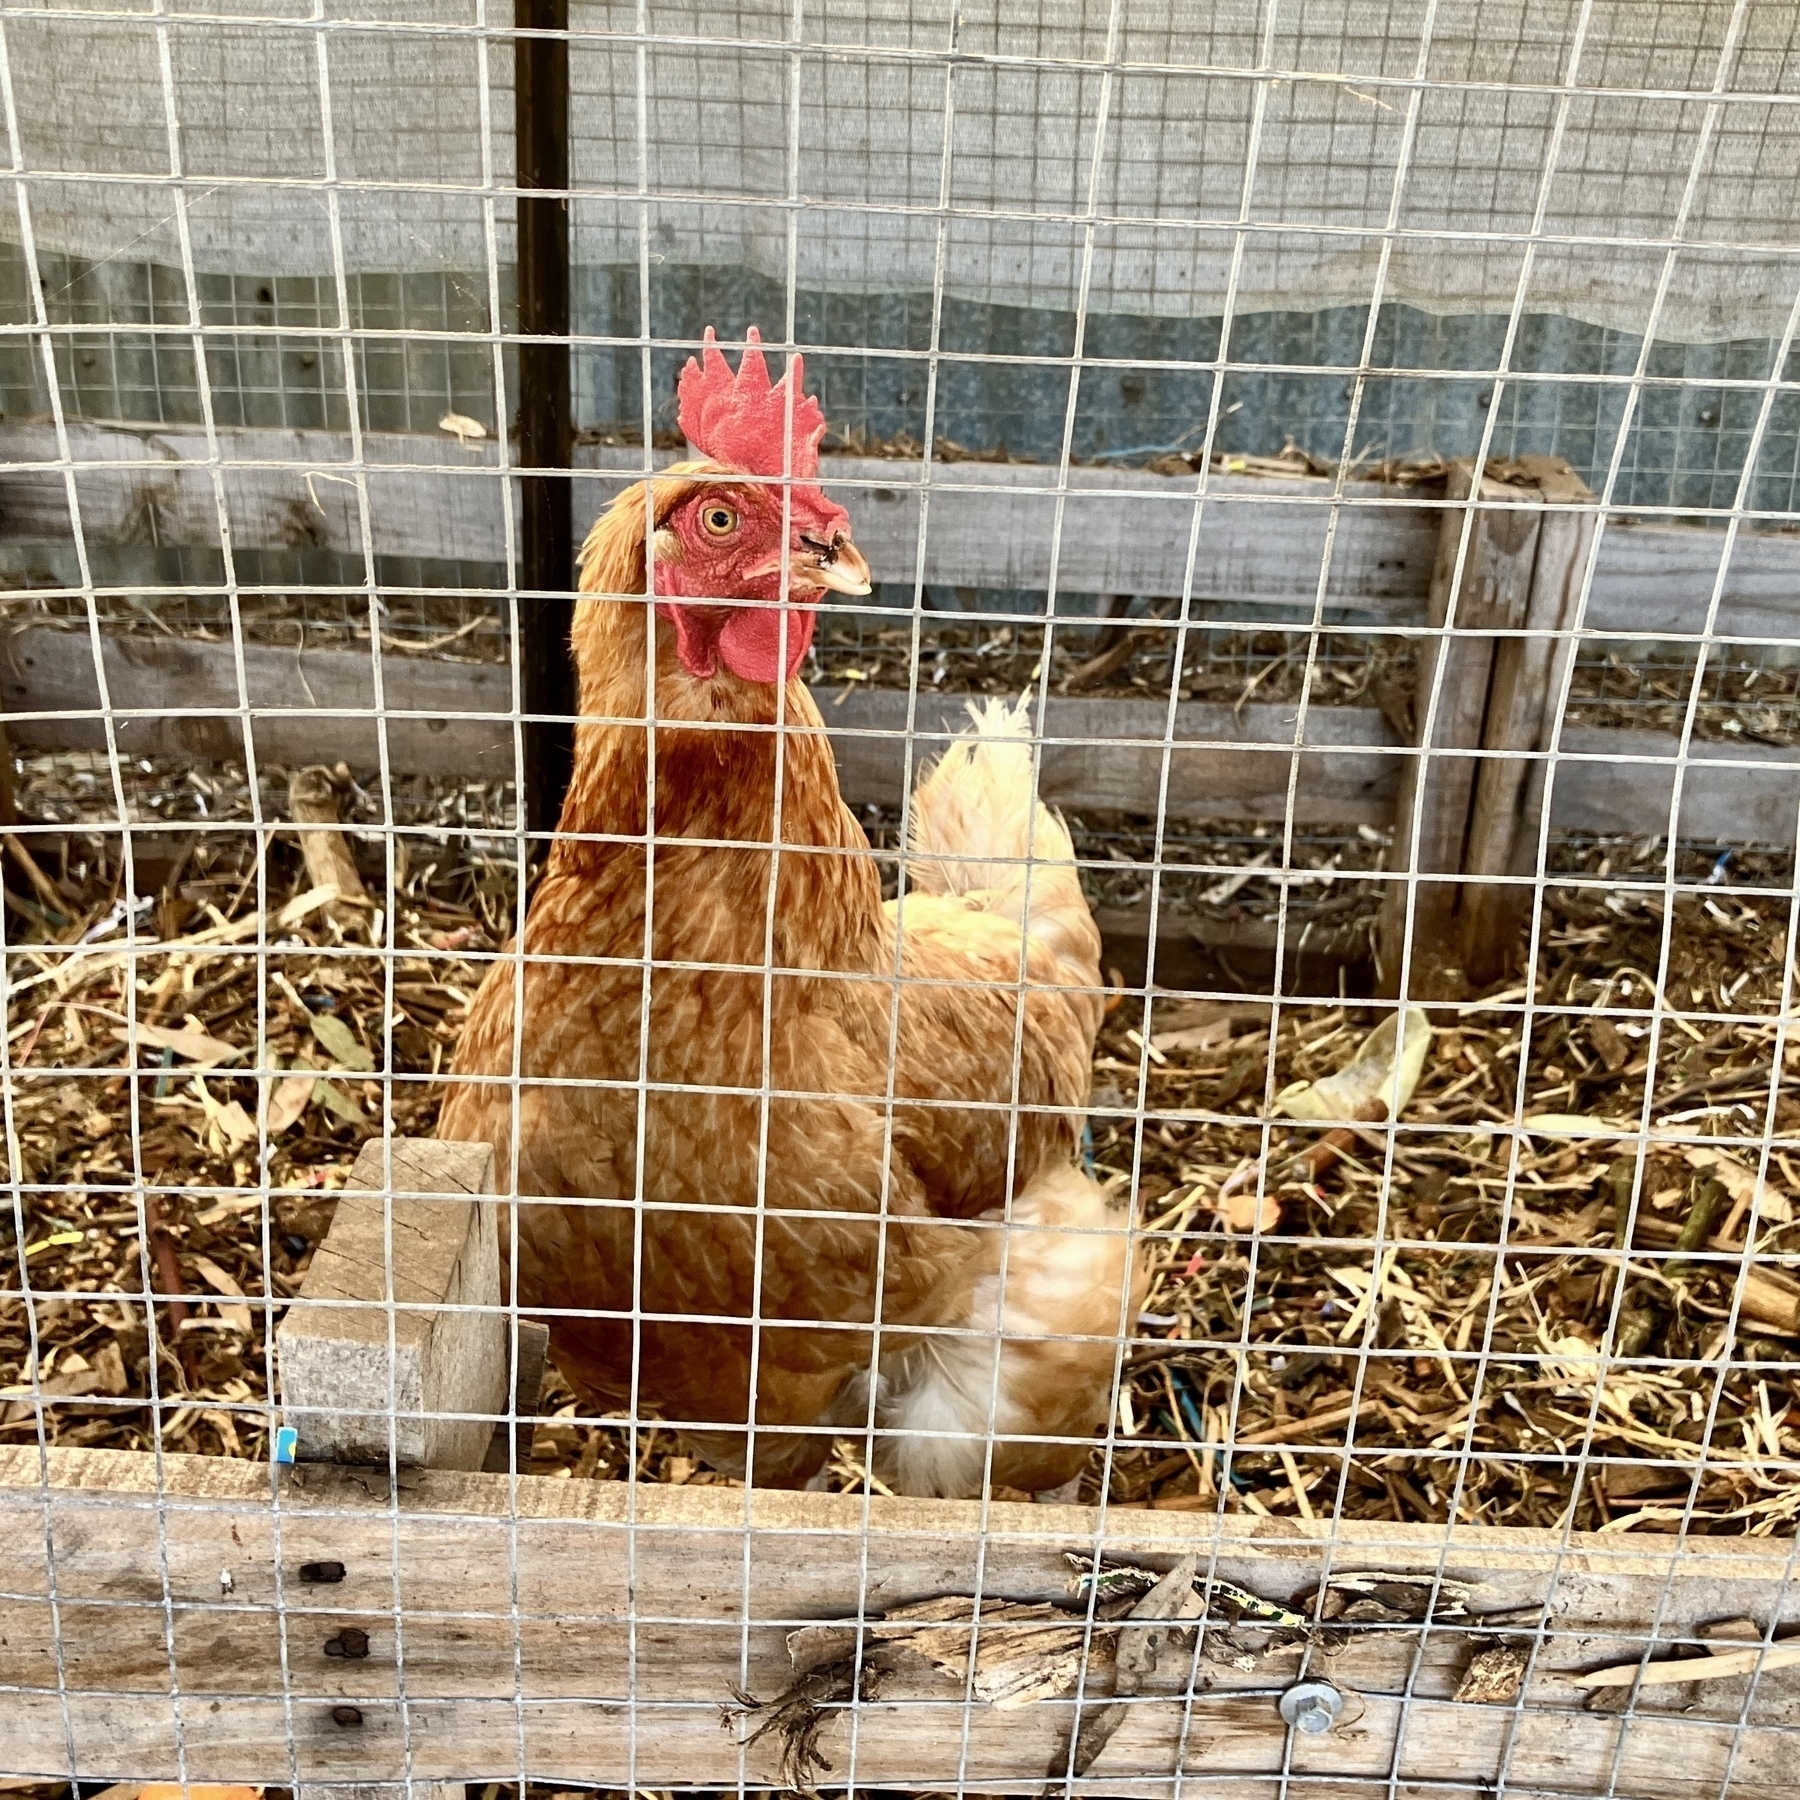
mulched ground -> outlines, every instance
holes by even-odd
[[[1097,1057],[1093,1157],[1101,1180],[1135,1187],[1158,1270],[1107,1456],[1097,1451],[1084,1491],[1121,1505],[1630,1529],[1773,1533],[1800,1521],[1800,1119],[1783,1019],[1789,867],[1749,851],[1722,869],[1708,846],[1683,853],[1672,903],[1655,841],[1559,844],[1555,869],[1608,882],[1547,888],[1530,1015],[1521,984],[1440,1009],[1422,1081],[1396,1133],[1372,1127],[1329,1146],[1271,1110],[1281,1089],[1339,1068],[1381,1014],[1328,992],[1273,1005],[1252,974],[1217,992],[1121,999],[1108,1018]],[[366,879],[395,908],[392,970],[367,950],[369,920],[312,901],[293,838],[239,828],[252,809],[241,772],[138,764],[126,773],[132,816],[172,830],[132,834],[151,887],[130,907],[142,949],[127,964],[118,837],[91,828],[114,804],[105,759],[58,755],[20,765],[24,816],[73,827],[54,854],[8,859],[7,1180],[20,1183],[21,1212],[0,1211],[0,1441],[99,1445],[266,1457],[269,1326],[298,1285],[359,1145],[379,1129],[425,1134],[481,957],[505,940],[517,904],[505,789],[399,788],[391,888],[378,835],[356,843]],[[1338,922],[1373,918],[1380,837],[1306,846],[1282,875],[1279,834],[1165,844],[1171,874],[1223,917],[1335,904]],[[630,1453],[616,1424],[583,1421],[569,1391],[551,1380],[531,1468],[565,1478],[620,1478]],[[1095,904],[1118,904],[1149,884],[1147,822],[1078,820]],[[1654,1128],[1641,1171],[1630,1143],[1513,1128],[1546,1113]],[[642,1479],[713,1481],[665,1432],[644,1430],[635,1446]],[[134,980],[145,1064],[126,1068],[124,980]],[[346,781],[343,812],[351,830],[378,817],[377,796]],[[286,771],[264,770],[263,818],[282,816]],[[860,1453],[847,1444],[832,1468],[838,1486],[860,1485]],[[264,1130],[251,1063],[260,1037],[270,1070]]]

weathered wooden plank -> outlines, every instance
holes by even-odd
[[[362,471],[352,468],[347,434],[284,430],[221,430],[217,469],[199,430],[80,422],[69,429],[82,527],[88,542],[148,546],[216,546],[222,509],[239,547],[362,551],[366,540],[376,553],[503,563],[507,554],[505,486],[494,443],[462,445],[446,435],[366,434]],[[1056,511],[1054,469],[1040,465],[959,462],[931,465],[923,563],[927,582],[1042,592],[1050,585],[1052,543],[1060,593],[1177,595],[1184,591],[1196,479],[1101,468],[1071,469],[1060,538],[1053,536]],[[1331,512],[1332,481],[1213,474],[1198,536],[1190,590],[1207,607],[1313,604]],[[1584,626],[1648,638],[1701,631],[1726,541],[1719,531],[1611,520],[1603,534]],[[1372,618],[1411,623],[1423,616],[1437,536],[1437,503],[1429,493],[1350,482],[1338,514],[1325,600]],[[856,533],[880,581],[911,583],[918,568],[922,463],[832,456],[825,461],[825,483],[854,513]],[[1800,626],[1800,541],[1788,534],[1743,532],[1732,549],[1716,631],[1727,636],[1789,639]],[[15,538],[59,541],[71,535],[65,476],[54,431],[49,426],[0,423],[0,529]],[[580,449],[571,504],[578,537],[640,458],[638,451]]]
[[[1677,740],[1663,733],[1564,727],[1558,741],[1559,755],[1549,763],[1549,804],[1552,826],[1601,834],[1628,833],[1661,836],[1671,831],[1681,840],[1794,846],[1800,815],[1800,747],[1751,746],[1696,740],[1689,745],[1685,766],[1676,758]],[[1671,812],[1678,780],[1681,806]]]
[[[365,516],[376,553],[502,562],[507,556],[506,489],[495,446],[414,434],[366,434],[362,471],[352,470],[346,434],[285,430],[221,431],[217,466],[197,429],[80,424],[70,428],[81,529],[92,543],[217,546],[222,510],[238,546],[362,552]],[[932,465],[924,540],[927,581],[1041,591],[1049,585],[1055,500],[1056,470],[1038,465],[963,462]],[[1119,469],[1072,469],[1056,568],[1058,588],[1070,592],[1181,593],[1197,483]],[[1194,592],[1250,602],[1312,600],[1327,529],[1326,483],[1215,476],[1200,533]],[[1361,482],[1339,522],[1328,598],[1347,605],[1389,604],[1422,588],[1436,526],[1430,510],[1404,491]],[[923,464],[833,456],[825,460],[825,483],[854,513],[856,536],[881,582],[912,582],[918,565]],[[0,525],[17,538],[66,539],[72,528],[55,434],[47,425],[0,425]],[[577,452],[572,502],[577,538],[642,460],[639,452],[585,447]]]
[[[1067,810],[1109,810],[1156,815],[1167,761],[1166,812],[1175,819],[1281,820],[1290,808],[1300,823],[1384,824],[1392,818],[1399,764],[1391,731],[1373,709],[1313,707],[1301,731],[1293,706],[1180,703],[1171,729],[1167,706],[1153,701],[1051,697],[1042,713],[1040,791],[1047,802]],[[969,720],[963,697],[923,691],[915,704],[904,690],[858,690],[838,704],[836,694],[819,693],[820,711],[833,735],[846,797],[897,803],[902,791],[909,726],[915,775]]]
[[[1285,705],[1226,706],[1194,702],[1179,706],[1169,755],[1168,818],[1280,821],[1291,801],[1297,824],[1390,824],[1404,753],[1380,712],[1366,708],[1312,706],[1298,747],[1295,709]],[[242,759],[245,753],[235,648],[228,644],[109,634],[104,641],[109,696],[121,753]],[[513,676],[508,667],[386,655],[381,668],[387,763],[394,772],[509,780],[514,775]],[[382,726],[374,716],[373,661],[365,651],[293,651],[251,644],[242,651],[252,739],[259,761],[292,765],[342,759],[363,770],[380,767]],[[1041,774],[1046,797],[1061,808],[1156,814],[1167,710],[1157,702],[1055,697],[1049,703]],[[1551,786],[1553,823],[1577,831],[1659,833],[1667,830],[1677,741],[1666,734],[1577,728],[1563,731]],[[854,805],[898,803],[907,759],[903,735],[912,723],[914,775],[967,717],[959,696],[860,688],[846,695],[822,688],[815,696],[837,752],[845,797]],[[1733,842],[1792,842],[1800,791],[1800,751],[1770,746],[1695,741],[1685,776],[1678,836]],[[24,749],[106,747],[89,638],[83,633],[32,629],[0,643],[0,719]]]
[[[488,1145],[399,1138],[365,1143],[300,1290],[276,1332],[284,1420],[296,1429],[298,1460],[405,1464],[441,1468],[480,1468],[506,1401],[507,1323],[501,1304],[493,1151]]]
[[[1800,1597],[1782,1587],[1789,1546],[1756,1540],[1676,1540],[1442,1526],[1395,1526],[997,1504],[983,1517],[972,1505],[819,1496],[415,1472],[391,1496],[380,1473],[319,1466],[285,1482],[267,1467],[213,1459],[52,1450],[0,1448],[0,1521],[10,1553],[0,1605],[0,1687],[7,1692],[6,1768],[51,1775],[90,1776],[172,1777],[178,1737],[190,1779],[287,1782],[289,1743],[302,1781],[399,1778],[471,1780],[530,1777],[646,1786],[776,1780],[776,1752],[768,1740],[742,1753],[716,1722],[736,1682],[768,1696],[788,1681],[787,1630],[974,1588],[981,1555],[984,1594],[1068,1604],[1068,1553],[1094,1549],[1161,1567],[1191,1551],[1215,1575],[1284,1602],[1331,1571],[1435,1572],[1476,1585],[1475,1618],[1348,1632],[1348,1647],[1312,1661],[1348,1694],[1344,1721],[1324,1740],[1289,1739],[1273,1701],[1299,1668],[1294,1653],[1266,1655],[1249,1669],[1205,1661],[1202,1692],[1186,1706],[1187,1657],[1155,1671],[1091,1774],[1108,1794],[1157,1793],[1177,1770],[1246,1800],[1291,1757],[1295,1772],[1444,1784],[1580,1793],[1612,1790],[1650,1800],[1724,1788],[1746,1800],[1786,1800],[1800,1693],[1790,1674],[1764,1677],[1749,1703],[1682,1686],[1643,1690],[1632,1718],[1587,1710],[1575,1674],[1668,1651],[1717,1618],[1793,1621]],[[872,1786],[1013,1780],[1046,1768],[1070,1725],[1072,1697],[1006,1711],[966,1702],[960,1687],[920,1663],[856,1708],[855,1775]],[[1534,1651],[1518,1707],[1454,1701],[1469,1656],[1497,1632]],[[839,1782],[850,1772],[848,1721],[827,1723],[821,1743]],[[346,1625],[368,1634],[364,1659],[325,1653]],[[309,1586],[299,1570],[318,1560],[344,1564],[342,1582]],[[1094,1656],[1085,1692],[1103,1698],[1111,1671]]]
[[[111,634],[104,639],[107,685],[121,752],[242,759],[246,751],[235,650],[231,645]],[[395,771],[505,780],[515,773],[513,677],[508,667],[386,655],[380,668],[387,758]],[[307,652],[250,644],[243,649],[244,687],[253,749],[262,763],[345,759],[358,769],[378,766],[381,749],[373,660],[365,651]],[[1279,819],[1284,815],[1295,731],[1290,709],[1189,704],[1179,708],[1168,770],[1171,815]],[[1164,752],[1129,742],[1164,737],[1167,709],[1153,702],[1052,699],[1047,716],[1045,751],[1043,777],[1045,795],[1059,806],[1154,811]],[[42,748],[104,748],[106,740],[90,641],[85,633],[33,629],[0,645],[0,700],[21,744]],[[838,750],[845,793],[852,803],[897,801],[902,790],[907,722],[915,722],[914,772],[968,722],[962,697],[923,693],[914,708],[902,690],[857,690],[846,696],[824,689],[816,697]],[[1388,736],[1378,713],[1316,707],[1310,712],[1296,815],[1307,822],[1383,822],[1392,812],[1392,759],[1364,753]]]
[[[111,634],[104,640],[107,689],[121,754],[245,760],[244,711],[251,715],[252,746],[259,761],[295,766],[343,760],[362,770],[381,766],[384,740],[388,765],[396,771],[486,779],[510,779],[515,773],[515,677],[509,666],[383,656],[380,674],[385,725],[376,717],[377,681],[374,660],[367,651],[305,652],[257,644],[244,646],[242,691],[235,648],[229,643]],[[45,749],[106,747],[93,654],[86,633],[33,630],[0,640],[0,700],[21,744]]]

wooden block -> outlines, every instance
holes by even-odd
[[[285,1421],[298,1431],[297,1460],[386,1464],[391,1453],[400,1464],[457,1469],[479,1469],[506,1397],[507,1323],[501,1304],[493,1151],[487,1146],[399,1138],[365,1145],[297,1299],[276,1333]]]

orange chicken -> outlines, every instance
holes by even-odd
[[[816,486],[823,417],[796,358],[772,384],[754,331],[735,375],[711,338],[680,380],[681,425],[701,456],[624,490],[586,540],[573,638],[581,694],[575,772],[522,938],[495,961],[471,1009],[441,1116],[441,1136],[492,1142],[517,1212],[509,1244],[520,1306],[548,1319],[556,1365],[594,1407],[653,1410],[716,1467],[771,1486],[817,1478],[838,1435],[872,1442],[876,1475],[908,1494],[971,1495],[988,1483],[1045,1491],[1077,1476],[1109,1406],[1120,1345],[1143,1292],[1126,1218],[1080,1168],[1079,1146],[1103,995],[1098,940],[1063,823],[1037,801],[1026,708],[988,701],[916,788],[903,896],[883,903],[879,862],[842,797],[822,720],[799,674],[822,595],[870,592],[847,514]]]

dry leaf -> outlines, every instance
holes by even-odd
[[[211,1093],[202,1077],[196,1074],[189,1086],[203,1107],[209,1127],[216,1129],[224,1143],[233,1151],[256,1136],[256,1124],[236,1099],[221,1104]]]
[[[235,1306],[220,1301],[216,1307],[220,1317],[248,1336],[253,1330],[250,1306],[242,1303],[244,1296],[242,1288],[228,1272],[204,1255],[190,1254],[188,1259],[207,1286],[227,1300],[234,1299],[241,1303]]]
[[[130,1385],[121,1350],[117,1343],[109,1341],[95,1352],[94,1368],[101,1381],[102,1390],[111,1395],[120,1396],[128,1392]]]
[[[316,1077],[310,1072],[304,1074],[288,1076],[275,1083],[268,1105],[268,1130],[271,1138],[279,1137],[302,1117],[313,1096]]]
[[[485,440],[488,435],[487,429],[479,420],[448,410],[438,421],[438,429],[455,436],[465,449],[471,441]]]
[[[217,1122],[231,1148],[235,1149],[256,1138],[256,1124],[239,1102],[234,1099],[219,1107],[217,1115]]]
[[[1289,1117],[1309,1121],[1354,1121],[1380,1117],[1397,1118],[1409,1103],[1422,1073],[1433,1032],[1424,1010],[1411,1007],[1391,1013],[1363,1041],[1350,1060],[1336,1073],[1320,1081],[1293,1083],[1276,1097],[1275,1109]],[[1372,1111],[1377,1102],[1385,1108],[1385,1114]]]
[[[1279,1220],[1280,1202],[1275,1193],[1266,1188],[1259,1193],[1254,1182],[1222,1196],[1217,1203],[1217,1214],[1225,1228],[1234,1233],[1268,1232],[1274,1229]]]
[[[140,1022],[135,1028],[137,1039],[156,1048],[165,1048],[203,1068],[239,1058],[246,1054],[245,1049],[228,1044],[202,1031],[168,1028]],[[132,1033],[130,1028],[115,1027],[110,1034],[116,1039],[129,1043]]]
[[[342,1020],[334,1014],[309,1013],[309,1023],[317,1040],[333,1058],[338,1068],[361,1072],[373,1071],[375,1065],[374,1058]]]

